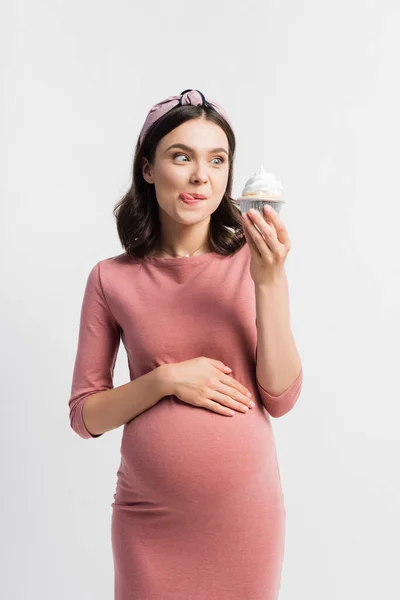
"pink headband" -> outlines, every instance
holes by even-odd
[[[204,96],[199,90],[187,89],[182,92],[179,96],[171,96],[153,106],[150,110],[145,120],[139,136],[140,143],[142,143],[146,133],[153,123],[157,121],[162,116],[177,106],[188,105],[193,105],[197,106],[202,105],[211,107],[221,114],[232,128],[232,125],[224,109],[217,103],[206,100]]]

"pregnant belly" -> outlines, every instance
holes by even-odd
[[[155,405],[125,425],[121,445],[121,463],[118,473],[118,483],[115,499],[118,504],[148,502],[160,505],[186,506],[191,503],[211,505],[217,510],[219,503],[226,505],[226,498],[238,494],[248,497],[259,497],[261,503],[267,496],[271,502],[281,503],[282,498],[279,472],[273,435],[269,418],[261,406],[256,406],[245,414],[237,412],[233,417],[227,417],[202,408],[194,407],[181,401],[175,396],[166,396]]]

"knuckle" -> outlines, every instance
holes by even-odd
[[[206,397],[208,389],[209,388],[205,385],[199,386],[200,398],[202,398]]]
[[[213,389],[217,386],[216,381],[213,377],[207,377],[205,381],[205,385],[207,388],[211,388]]]

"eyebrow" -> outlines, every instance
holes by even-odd
[[[195,150],[186,145],[181,143],[177,143],[172,145],[167,148],[165,152],[166,152],[173,148],[180,148],[186,150],[184,151],[193,152]],[[216,152],[223,152],[227,154],[229,157],[228,153],[225,148],[219,147],[220,148],[215,148],[210,150],[209,152],[211,153]]]

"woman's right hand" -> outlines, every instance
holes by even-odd
[[[198,407],[202,407],[223,415],[234,416],[234,411],[245,412],[254,405],[252,398],[246,395],[250,391],[228,374],[233,371],[219,360],[203,357],[197,357],[177,363],[168,363],[163,365],[171,387],[172,393],[185,403]]]

